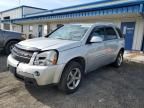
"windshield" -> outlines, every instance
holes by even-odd
[[[56,39],[68,40],[79,41],[81,40],[87,31],[90,27],[91,26],[85,25],[66,25],[62,27],[57,30],[51,34],[50,33],[49,38]]]

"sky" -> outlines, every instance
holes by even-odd
[[[9,9],[22,5],[26,5],[30,6],[43,8],[48,9],[53,9],[62,7],[75,5],[80,4],[92,2],[98,1],[102,1],[100,0],[0,0],[0,11],[6,10]]]

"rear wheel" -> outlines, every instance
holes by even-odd
[[[123,51],[120,51],[117,57],[115,62],[114,63],[115,68],[116,67],[120,67],[122,65],[123,61]]]
[[[16,43],[18,43],[18,41],[11,41],[7,43],[5,47],[5,52],[6,54],[10,54],[11,52],[11,51]]]
[[[60,90],[64,91],[64,92],[69,94],[70,93],[74,93],[79,87],[81,83],[83,75],[82,76],[83,71],[83,67],[77,62],[74,61],[70,62],[66,68],[64,70],[62,75],[61,80],[58,86]]]

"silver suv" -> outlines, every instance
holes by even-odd
[[[100,24],[77,24],[65,25],[57,29],[45,37],[41,38],[32,39],[20,42],[21,43],[16,44],[8,58],[7,63],[10,71],[18,78],[24,80],[26,84],[32,84],[42,86],[42,85],[55,84],[57,85],[59,89],[67,93],[72,93],[76,91],[79,87],[83,79],[83,75],[93,71],[100,67],[105,65],[112,64],[117,67],[120,67],[123,61],[124,47],[124,39],[119,28],[111,24]]]

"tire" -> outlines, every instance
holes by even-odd
[[[123,61],[123,51],[120,51],[118,54],[118,55],[114,63],[113,64],[114,66],[118,68],[119,67],[122,65]]]
[[[18,41],[11,41],[7,43],[5,47],[5,54],[8,54],[6,55],[10,54],[12,49],[17,42],[18,44]]]
[[[69,63],[64,70],[62,75],[61,78],[60,83],[58,85],[59,90],[60,90],[66,93],[66,94],[70,94],[75,92],[76,91],[77,91],[81,84],[83,77],[83,68],[81,64],[77,62],[73,61]],[[73,86],[74,85],[76,86]]]

